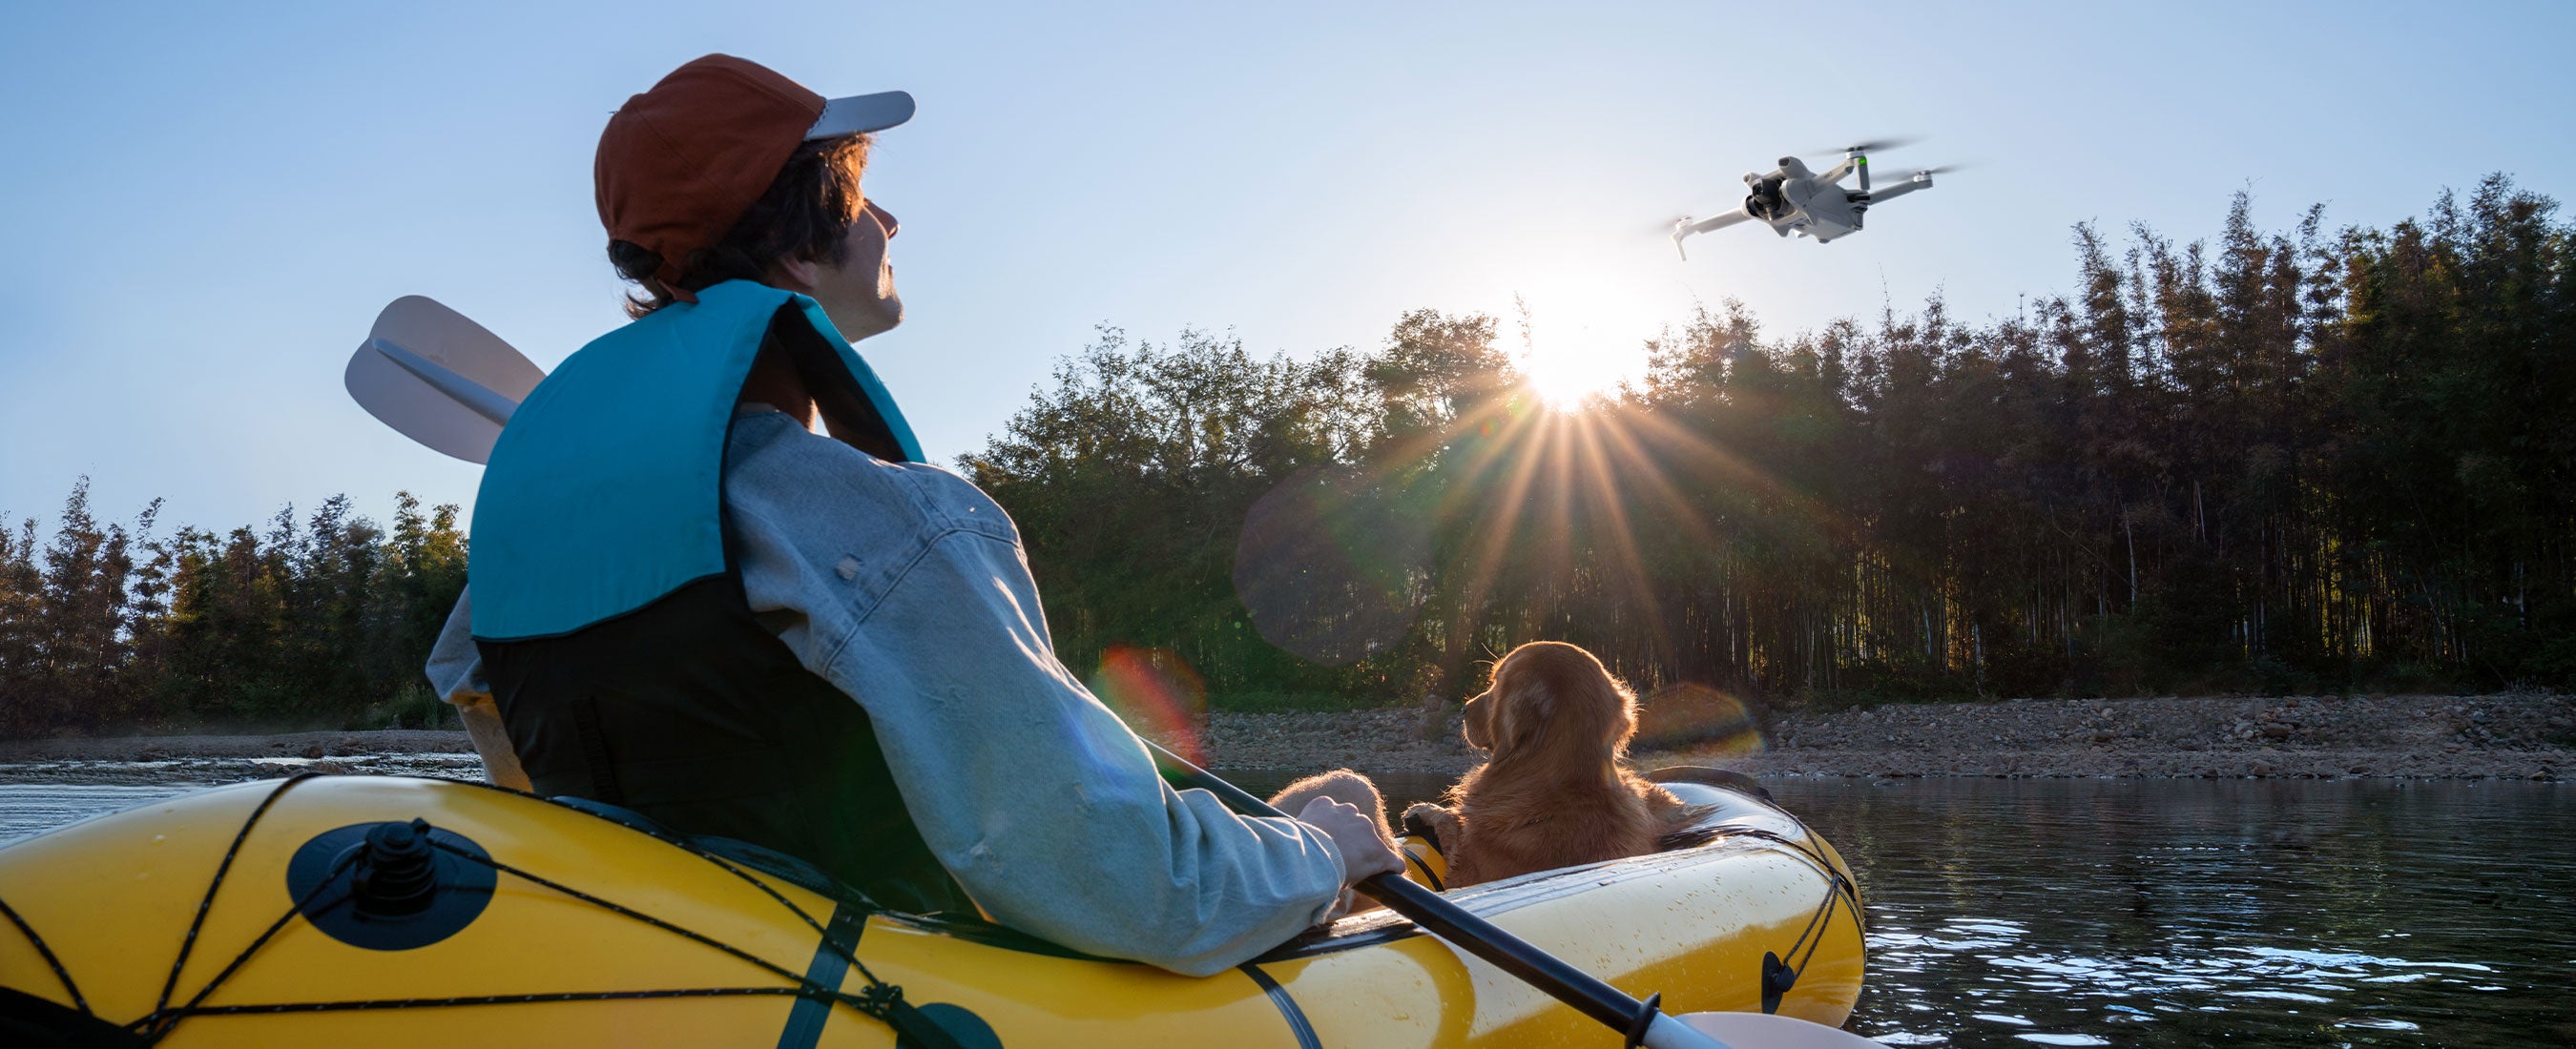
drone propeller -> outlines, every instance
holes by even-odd
[[[1931,167],[1905,170],[1895,173],[1892,177],[1898,180],[1909,180],[1918,175],[1935,175],[1944,174],[1960,170],[1967,165],[1959,164],[1950,164]]]
[[[1855,153],[1868,154],[1901,147],[1917,143],[1922,140],[1920,136],[1902,136],[1897,137],[1866,141],[1848,145],[1827,147],[1809,151],[1810,154],[1842,153]]]

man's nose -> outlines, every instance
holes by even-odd
[[[873,216],[882,228],[886,237],[890,239],[896,235],[899,229],[899,222],[892,213],[873,200],[867,200],[864,205],[865,210]]]

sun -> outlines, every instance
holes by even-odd
[[[1623,380],[1632,379],[1642,372],[1642,351],[1627,353],[1571,343],[1540,343],[1515,356],[1515,368],[1549,408],[1559,411],[1576,411],[1612,394]]]

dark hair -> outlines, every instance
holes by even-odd
[[[860,182],[873,137],[865,134],[801,143],[763,194],[716,244],[690,253],[680,287],[691,292],[731,279],[762,280],[771,264],[787,258],[844,262],[846,234],[864,210]],[[669,289],[653,276],[665,261],[661,255],[629,241],[610,240],[607,250],[609,261],[624,279],[641,285],[641,292],[628,294],[626,310],[630,317],[641,317],[674,301]]]

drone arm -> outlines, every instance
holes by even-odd
[[[1918,176],[1894,182],[1881,182],[1871,190],[1870,196],[1873,204],[1882,203],[1888,200],[1917,190],[1931,187],[1933,183],[1928,176]]]
[[[1676,233],[1677,239],[1681,235],[1703,233],[1747,220],[1751,217],[1741,206],[1725,213],[1682,226]]]
[[[1689,237],[1697,232],[1708,232],[1719,227],[1728,227],[1753,216],[1740,208],[1693,222],[1688,219],[1674,219],[1672,226],[1672,249],[1682,254],[1682,260],[1690,260],[1690,253],[1682,249],[1682,237]]]
[[[1687,252],[1682,247],[1683,239],[1692,234],[1705,232],[1742,221],[1750,217],[1744,209],[1740,207],[1735,210],[1696,222],[1685,219],[1675,221],[1671,235],[1671,239],[1683,261],[1687,261]]]
[[[1854,159],[1846,159],[1816,176],[1815,181],[1820,184],[1836,184],[1850,175],[1856,166]]]

